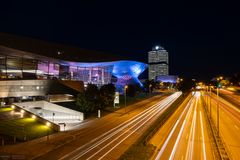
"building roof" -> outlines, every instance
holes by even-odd
[[[25,37],[17,36],[5,33],[0,33],[0,41],[1,51],[9,52],[15,55],[24,54],[24,53],[29,56],[30,55],[34,56],[36,58],[35,54],[39,54],[40,58],[42,56],[52,57],[50,58],[65,60],[71,61],[88,62],[93,62],[112,61],[128,59],[126,56],[121,56],[116,54],[112,54],[98,51],[83,49],[67,45],[54,43]],[[59,52],[60,54],[57,53]]]

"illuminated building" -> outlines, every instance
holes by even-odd
[[[152,51],[148,52],[148,65],[149,63],[148,70],[148,74],[149,80],[155,80],[156,76],[163,75],[168,75],[169,73],[169,66],[168,53],[163,47],[157,46],[153,48]]]
[[[156,76],[156,81],[158,81],[168,83],[177,83],[178,77],[179,76],[173,75],[159,75],[161,76]]]
[[[79,62],[74,62],[56,59],[24,51],[18,50],[3,46],[0,46],[0,74],[1,80],[17,80],[31,80],[58,79],[63,80],[82,81],[86,84],[90,83],[95,84],[98,86],[111,83],[112,76],[116,77],[117,81],[115,84],[118,90],[121,91],[124,86],[128,84],[138,84],[142,85],[140,81],[138,80],[138,76],[146,69],[147,65],[144,63],[134,61],[124,60],[105,62],[92,62],[87,63]],[[20,84],[17,88],[19,91],[28,89]],[[38,87],[33,89],[37,91],[41,89],[40,86],[35,86]]]

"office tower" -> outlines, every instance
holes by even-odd
[[[148,52],[148,62],[149,66],[148,74],[149,80],[150,80],[154,79],[155,81],[156,76],[163,75],[168,75],[169,73],[169,69],[168,64],[169,62],[168,57],[168,53],[163,47],[159,46],[156,46],[152,49],[153,50]]]

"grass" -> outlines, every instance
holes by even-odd
[[[21,141],[30,140],[41,137],[45,136],[54,132],[52,129],[43,124],[32,118],[21,118],[19,119],[10,120],[2,121],[0,123],[0,134],[4,136],[11,137],[16,137],[17,141]]]
[[[5,108],[0,108],[0,112],[5,112],[14,110],[10,107],[3,107]]]
[[[126,106],[131,105],[133,104],[141,101],[154,96],[159,95],[159,93],[153,93],[149,94],[141,93],[140,94],[136,94],[136,96],[132,97],[127,96],[126,99]],[[125,107],[125,99],[124,95],[120,95],[119,99],[120,99],[118,107],[114,108],[113,109],[113,105],[111,105],[107,107],[103,110],[112,112],[124,107]]]

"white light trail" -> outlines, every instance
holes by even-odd
[[[203,154],[204,160],[206,160],[206,155],[205,142],[204,133],[203,128],[202,115],[200,110],[200,116],[201,128],[202,136],[202,140]]]
[[[182,125],[176,141],[175,143],[169,159],[170,160],[172,160],[176,151],[178,145],[181,137],[182,135],[183,130],[185,127],[186,123],[186,119],[188,119],[191,113],[191,110],[193,109],[189,109],[186,117],[184,120],[183,124]],[[193,127],[194,128],[193,132],[195,129],[195,123]],[[196,112],[194,110],[194,116]],[[195,104],[195,108],[196,110],[196,106]],[[193,134],[194,136],[194,133]]]
[[[77,159],[95,148],[118,133],[119,133],[124,129],[138,120],[143,118],[146,114],[147,117],[150,115],[147,115],[147,114],[157,112],[155,111],[161,112],[159,111],[163,110],[163,107],[166,107],[167,104],[172,102],[182,94],[181,92],[177,92],[172,95],[145,110],[137,115],[133,117],[127,121],[106,132],[98,137],[92,140],[86,144],[82,146],[60,158],[60,159],[64,159],[70,157],[68,156],[72,155],[81,149],[82,149],[88,145],[95,142],[95,144],[93,144],[89,147],[87,148],[83,151],[79,153],[71,159]],[[107,137],[104,137],[105,136]],[[100,141],[97,141],[98,140]]]
[[[186,155],[191,157],[189,158],[192,159],[193,152],[194,146],[195,133],[196,123],[197,112],[196,109],[198,101],[198,100],[197,98],[194,109],[193,123],[192,138],[190,150],[190,155]],[[190,138],[189,139],[190,141]]]
[[[159,160],[163,153],[169,141],[173,134],[173,133],[175,130],[180,120],[183,116],[189,107],[192,102],[193,99],[190,99],[190,100],[182,113],[176,122],[174,126],[170,132],[170,133],[164,143],[160,151],[156,157],[155,160]]]
[[[174,145],[174,147],[171,153],[169,160],[172,160],[174,155],[176,151],[176,149],[178,145],[180,138],[182,135],[182,133],[186,123],[186,121],[185,119],[182,125],[181,129],[179,133],[176,141]]]
[[[192,120],[190,132],[188,142],[187,148],[186,155],[185,159],[188,160],[190,155],[190,160],[192,156],[192,150],[190,153],[189,150],[191,143],[190,138],[191,140],[193,133],[194,128],[195,130],[194,126],[194,122],[196,121]],[[193,120],[195,118],[195,114],[194,113]]]
[[[88,159],[91,159],[93,157],[109,145],[115,141],[119,139],[119,137],[120,137],[136,126],[138,126],[136,125],[142,126],[147,122],[154,116],[156,115],[163,110],[166,106],[167,105],[173,101],[175,99],[173,98],[174,99],[169,99],[164,103],[161,105],[159,111],[157,107],[155,111],[154,109],[150,114],[153,114],[150,116],[151,115],[147,115],[147,116],[142,118],[140,121],[135,124],[130,128],[125,131],[120,135],[118,136],[106,145],[89,157]],[[113,135],[109,135],[110,136],[104,137],[107,139],[100,142],[102,143],[99,143],[93,146],[82,154],[75,156],[76,157],[72,159],[79,159],[77,158],[81,157],[87,153],[101,144],[107,140],[113,137]],[[114,136],[115,135],[121,131],[122,130],[123,130],[122,128],[121,130],[119,130],[115,131],[115,132]],[[136,131],[134,129],[134,132],[131,132],[128,137],[133,133]],[[127,128],[124,125],[124,129]],[[143,124],[139,124],[142,122],[143,122]],[[144,119],[149,118],[146,120]],[[116,147],[118,145],[117,143]]]

